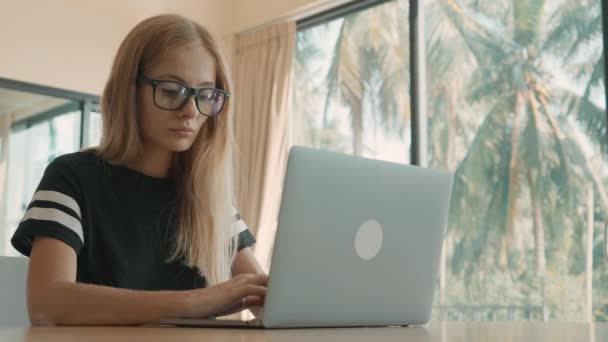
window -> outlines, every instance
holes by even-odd
[[[95,108],[90,111],[88,131],[88,138],[86,144],[87,147],[98,146],[101,140],[102,130],[102,117],[99,108]]]
[[[293,99],[294,116],[293,131],[294,143],[402,163],[409,163],[410,151],[408,43],[408,29],[407,25],[408,7],[407,2],[388,2],[354,12],[309,28],[298,30]]]
[[[427,41],[427,108],[431,166],[450,170],[457,174],[446,242],[447,259],[445,288],[439,288],[446,314],[464,315],[463,310],[491,319],[497,316],[529,319],[541,313],[558,320],[608,320],[608,274],[601,247],[603,227],[608,215],[606,122],[602,52],[601,8],[599,0],[574,2],[457,2],[425,1],[425,17],[429,34]],[[593,307],[587,307],[587,301],[593,301]],[[587,249],[588,238],[593,246]]]
[[[603,255],[603,231],[608,218],[608,154],[601,12],[600,0],[560,1],[487,1],[402,0],[383,2],[353,12],[325,13],[326,21],[302,22],[298,33],[293,93],[294,105],[294,143],[371,157],[407,163],[413,146],[427,147],[420,152],[430,167],[449,170],[455,174],[455,185],[433,315],[434,319],[608,321],[608,268]],[[418,89],[410,80],[410,31],[422,30],[425,74],[419,75],[425,102],[420,111],[410,113],[410,91]],[[408,21],[408,12],[415,6],[419,24]],[[411,122],[421,122],[425,129],[412,131]],[[429,146],[416,144],[425,139]]]
[[[8,170],[8,181],[7,191],[11,200],[7,200],[6,223],[7,242],[15,230],[29,204],[32,197],[46,167],[54,158],[62,154],[73,152],[79,150],[80,111],[74,111],[61,114],[53,118],[42,121],[26,129],[14,131],[9,135]],[[14,253],[8,253],[16,256],[16,252],[8,249]]]
[[[10,239],[23,216],[47,165],[55,158],[60,155],[77,151],[81,149],[84,139],[82,127],[83,118],[96,115],[91,112],[96,109],[98,98],[90,95],[70,92],[12,81],[0,79],[0,153],[0,216],[0,255],[18,255],[10,245]],[[98,119],[87,120],[91,127],[89,131],[91,142],[99,139]]]

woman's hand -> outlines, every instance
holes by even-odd
[[[267,275],[239,274],[228,281],[208,288],[192,290],[187,292],[183,316],[193,318],[208,318],[232,314],[250,308],[259,307],[263,306],[268,279]]]
[[[235,275],[241,274],[245,274],[249,273],[254,274],[266,274],[263,268],[256,258],[251,248],[248,247],[241,250],[237,255],[233,267],[233,271]],[[248,309],[257,319],[261,319],[263,315],[263,307],[253,307]]]

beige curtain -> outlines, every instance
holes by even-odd
[[[273,25],[253,32],[236,35],[234,62],[235,68],[235,129],[238,146],[237,163],[237,200],[242,217],[256,236],[258,242],[254,249],[259,261],[267,268],[276,228],[276,220],[284,172],[290,140],[290,101],[289,97],[296,36],[296,27],[294,22]]]

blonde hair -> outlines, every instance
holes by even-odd
[[[178,204],[178,226],[171,260],[183,259],[188,266],[197,268],[205,277],[208,284],[213,285],[229,279],[231,275],[231,266],[236,254],[237,239],[231,228],[234,214],[233,155],[234,137],[231,108],[229,100],[220,114],[207,120],[201,129],[191,148],[184,152],[176,153],[171,168],[171,176],[177,184]],[[102,94],[103,134],[98,151],[102,157],[111,163],[124,165],[142,152],[142,137],[137,119],[136,92],[138,74],[146,71],[165,52],[191,43],[201,43],[215,59],[216,71],[216,87],[231,92],[226,62],[214,37],[202,26],[186,18],[175,15],[160,15],[144,20],[134,27],[121,44],[116,55],[109,79]]]

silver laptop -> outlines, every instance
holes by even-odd
[[[250,321],[191,319],[169,319],[160,322],[177,326],[279,328],[377,326],[396,326],[424,324],[429,322],[453,182],[453,176],[449,173],[417,167],[361,158],[330,152],[301,147],[294,147],[290,150],[279,215],[277,231],[262,319]]]

